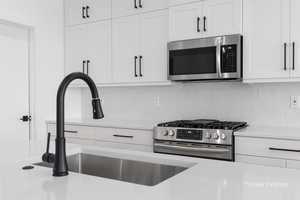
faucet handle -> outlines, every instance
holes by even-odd
[[[55,155],[51,153],[49,153],[50,141],[51,134],[49,133],[48,132],[47,142],[46,153],[43,154],[42,159],[43,161],[49,163],[53,163],[55,159]]]

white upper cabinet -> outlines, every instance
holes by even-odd
[[[206,0],[193,3],[176,6],[170,8],[170,40],[180,40],[213,36],[223,35],[230,34],[242,33],[242,5],[241,0]]]
[[[118,83],[129,82],[133,82],[138,81],[138,59],[139,52],[138,54],[139,40],[139,26],[138,28],[139,20],[139,15],[133,15],[135,16],[123,17],[118,19],[114,19],[112,23],[112,50],[113,78],[114,82],[120,82]]]
[[[141,15],[140,20],[140,56],[142,56],[141,63],[139,63],[139,70],[140,80],[148,82],[153,81],[166,81],[167,77],[167,53],[168,31],[168,13],[167,9],[162,11],[154,12],[146,14]]]
[[[203,12],[203,25],[204,35],[209,36],[226,35],[231,34],[242,33],[242,0],[208,0],[204,3]]]
[[[114,82],[126,83],[137,82],[160,82],[167,81],[167,56],[168,14],[168,10],[163,10],[154,12],[113,19],[113,34],[112,40],[113,42],[112,57]]]
[[[202,26],[201,25],[203,5],[202,3],[192,3],[194,4],[189,4],[181,6],[178,6],[170,8],[169,19],[169,25],[170,23],[169,31],[170,39],[171,41],[188,39],[200,37],[202,33]]]
[[[152,11],[160,9],[163,9],[168,7],[168,0],[112,0],[112,16],[114,17],[118,17],[131,15],[136,14],[143,12]]]
[[[111,0],[65,0],[65,22],[66,26],[78,25],[79,24],[88,23],[111,18]]]
[[[300,5],[300,1],[298,0],[291,0],[291,46],[290,51],[291,49],[291,62],[292,74],[291,72],[292,77],[300,78],[300,21],[299,23],[300,15],[300,11],[299,13]]]
[[[289,1],[285,0],[244,0],[244,79],[265,79],[284,78],[288,78],[290,74],[289,71],[290,67],[289,51],[290,47],[289,38]]]
[[[111,25],[110,21],[100,21],[100,22],[88,24],[80,25],[74,27],[70,27],[66,28],[66,42],[65,44],[66,48],[65,71],[66,74],[73,72],[82,72],[87,74],[91,76],[95,81],[98,84],[111,82]]]

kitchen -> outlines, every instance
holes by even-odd
[[[158,1],[136,0],[60,0],[44,1],[30,0],[25,2],[6,0],[1,11],[1,40],[4,45],[2,65],[10,66],[5,73],[11,73],[4,77],[2,90],[5,97],[17,94],[11,98],[3,98],[1,123],[6,126],[1,143],[2,164],[0,199],[79,199],[83,198],[126,199],[184,199],[189,198],[220,199],[300,199],[298,194],[300,161],[299,152],[299,111],[298,38],[297,9],[300,5],[296,0],[198,0],[162,0]],[[73,81],[68,88],[65,101],[65,127],[59,126],[66,138],[66,150],[69,175],[60,177],[52,176],[52,163],[40,163],[45,152],[49,135],[49,151],[44,160],[58,164],[55,142],[57,126],[56,119],[56,97],[58,88],[64,77],[73,72],[81,72],[92,78],[98,88],[99,98],[92,97],[85,82]],[[101,102],[104,118],[94,121],[91,99]],[[213,159],[216,151],[222,154],[221,142],[230,147],[229,159]],[[231,129],[227,124],[212,126],[220,122],[197,119],[216,119],[222,121],[238,122],[244,126]],[[20,65],[22,57],[28,73],[18,69],[8,70]],[[121,178],[111,172],[118,168],[124,170],[125,175]],[[156,149],[156,141],[163,142],[165,152]],[[197,62],[201,63],[206,73],[192,66]],[[234,65],[237,73],[224,73],[229,67]],[[11,38],[22,38],[23,43],[11,43]],[[184,120],[174,126],[163,123]],[[190,46],[195,47],[199,54],[191,54]],[[238,38],[236,43],[226,43],[234,36]],[[16,49],[23,49],[25,53],[20,52],[18,59],[11,59],[17,57]],[[13,76],[17,77],[9,87],[5,87]],[[195,153],[200,151],[201,155],[188,155],[191,151]],[[175,147],[181,152],[169,153]],[[20,102],[24,103],[21,113]],[[233,55],[232,63],[228,57]],[[184,76],[175,76],[182,72]],[[232,77],[227,74],[240,75]]]

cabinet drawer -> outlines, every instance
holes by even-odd
[[[300,169],[300,161],[291,160],[287,160],[287,168],[296,169]]]
[[[95,128],[95,139],[97,140],[113,142],[122,143],[132,144],[145,145],[152,145],[153,132],[151,131],[136,130],[126,129],[103,128],[102,128]]]
[[[94,133],[93,128],[85,126],[66,125],[65,125],[65,137],[74,138],[92,139],[94,135]],[[47,129],[51,134],[52,135],[56,136],[56,124],[48,124]]]
[[[285,168],[286,166],[286,160],[283,159],[273,158],[260,157],[254,156],[236,155],[236,162],[240,162],[245,163],[258,165],[269,166]]]
[[[268,157],[279,158],[296,160],[300,160],[300,141],[283,140],[279,139],[271,139],[257,138],[241,137],[237,137],[235,138],[236,146],[236,154],[250,155]]]

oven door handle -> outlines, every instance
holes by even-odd
[[[197,151],[213,153],[226,153],[231,151],[229,149],[225,149],[209,148],[202,147],[200,148],[190,147],[186,147],[175,145],[171,145],[161,144],[155,143],[154,146],[161,147],[169,148],[172,149],[176,149],[192,151]]]

